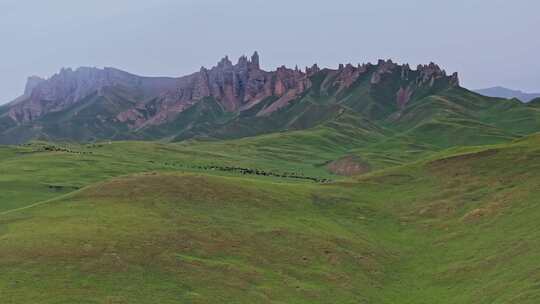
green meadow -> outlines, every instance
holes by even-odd
[[[444,149],[403,140],[360,146],[351,141],[338,144],[341,136],[326,136],[327,129],[279,133],[230,141],[169,143],[149,142],[111,142],[80,144],[33,142],[25,146],[0,146],[0,298],[3,303],[428,303],[536,303],[540,300],[540,231],[537,226],[540,215],[540,135],[533,135],[497,144]],[[327,163],[344,155],[357,155],[371,164],[371,171],[360,175],[338,176],[329,171]],[[222,170],[215,167],[251,168],[266,172],[285,173],[329,179],[323,183],[297,178],[251,174]]]

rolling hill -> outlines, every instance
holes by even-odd
[[[2,189],[12,190],[3,194],[0,215],[0,291],[4,303],[182,303],[252,302],[275,303],[536,303],[540,296],[538,289],[538,201],[540,136],[534,135],[503,144],[453,148],[433,153],[419,160],[354,177],[339,177],[317,163],[337,155],[318,141],[305,141],[295,150],[280,142],[266,151],[261,143],[275,140],[263,137],[219,142],[174,144],[143,142],[124,142],[84,145],[54,145],[39,143],[16,147],[5,146],[1,148]],[[211,163],[222,166],[258,168],[262,171],[295,171],[304,176],[323,176],[333,179],[329,184],[289,177],[267,176],[211,167]],[[310,151],[322,151],[314,158],[304,157],[301,146]],[[288,132],[282,140],[290,140]]]
[[[424,303],[539,303],[539,243],[540,129],[540,101],[523,102],[484,96],[461,87],[456,73],[451,75],[433,63],[412,68],[383,59],[376,64],[342,65],[337,69],[320,68],[261,70],[257,52],[249,59],[243,56],[235,65],[226,57],[215,66],[184,77],[142,77],[111,68],[65,69],[48,79],[30,78],[23,96],[0,108],[0,296],[2,303]]]

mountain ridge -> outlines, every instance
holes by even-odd
[[[36,77],[29,77],[23,96],[0,109],[0,142],[8,143],[23,142],[35,138],[58,140],[87,141],[106,139],[127,139],[136,138],[159,139],[164,137],[182,139],[209,135],[200,130],[224,121],[233,127],[231,132],[250,133],[251,125],[272,121],[274,126],[268,129],[262,125],[259,133],[288,128],[291,124],[298,128],[312,127],[329,117],[324,111],[331,108],[351,107],[374,119],[383,119],[404,109],[409,102],[445,89],[460,86],[457,73],[449,75],[435,63],[420,65],[414,70],[407,64],[398,64],[388,60],[380,60],[375,64],[341,64],[337,69],[321,68],[316,64],[303,70],[282,66],[272,71],[261,70],[259,54],[255,52],[250,58],[242,55],[235,64],[226,56],[210,69],[202,67],[199,72],[180,77],[143,77],[113,68],[102,69],[86,67],[75,69],[64,69],[46,80]],[[209,107],[199,106],[215,113],[209,114],[214,120],[205,120],[189,116],[190,112],[200,116],[205,114],[196,110],[185,112],[201,102],[216,104]],[[190,130],[171,130],[166,134],[159,129],[160,137],[153,136],[151,131],[176,124],[183,125]],[[292,109],[288,116],[280,114],[286,109]]]
[[[518,101],[483,96],[460,87],[457,72],[450,75],[435,63],[419,65],[414,70],[407,64],[399,64],[389,60],[380,60],[375,64],[341,64],[337,69],[321,68],[316,64],[303,70],[282,66],[272,71],[261,70],[259,54],[255,52],[250,58],[242,55],[235,64],[226,56],[211,68],[202,67],[198,72],[180,77],[149,77],[139,76],[113,68],[92,68],[64,69],[46,80],[31,76],[23,96],[6,106],[0,107],[0,144],[24,143],[34,139],[54,141],[88,142],[106,140],[150,140],[181,141],[189,139],[210,140],[234,139],[278,132],[330,127],[340,134],[344,132],[350,134],[376,129],[387,130],[386,135],[411,137],[416,143],[444,147],[476,143],[498,143],[539,131],[540,119],[537,103],[525,104]]]

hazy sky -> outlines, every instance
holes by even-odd
[[[459,71],[463,86],[477,88],[498,85],[529,91],[540,91],[540,1],[536,0],[371,0],[145,0],[0,0],[0,103],[9,101],[22,93],[27,76],[34,75],[49,77],[63,67],[92,66],[113,66],[136,74],[177,76],[197,71],[202,65],[210,67],[226,53],[233,58],[259,50],[263,68],[272,69],[281,64],[305,66],[316,62],[323,66],[335,67],[338,63],[375,61],[379,58],[390,58],[399,62],[408,62],[413,65],[435,61],[449,72]]]

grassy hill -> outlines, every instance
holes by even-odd
[[[397,70],[374,78],[376,71],[367,72],[346,89],[340,89],[337,72],[325,69],[312,77],[313,86],[290,104],[269,115],[256,114],[277,101],[271,96],[246,112],[227,112],[214,98],[206,98],[160,126],[131,129],[113,119],[138,99],[130,89],[109,88],[65,109],[44,115],[37,123],[15,125],[6,116],[7,108],[0,108],[0,140],[26,144],[0,147],[0,296],[2,303],[426,303],[538,303],[539,270],[538,189],[540,182],[540,134],[540,113],[537,102],[525,104],[512,100],[488,98],[438,79],[421,83]],[[412,85],[415,90],[405,104],[397,104],[395,92]]]
[[[0,294],[4,303],[389,303],[537,303],[540,298],[538,289],[540,236],[536,224],[540,214],[538,188],[540,184],[540,134],[500,144],[442,149],[437,145],[417,144],[413,139],[387,129],[344,136],[346,128],[328,125],[314,129],[274,134],[231,141],[178,143],[120,142],[83,145],[36,143],[24,146],[0,146],[0,188],[0,217]],[[374,165],[372,173],[351,177],[334,176],[325,164],[351,153]],[[257,175],[236,170],[228,171],[224,167],[255,168],[265,172],[295,172],[300,176],[328,177],[333,182],[321,183],[299,178]],[[387,142],[377,140],[381,133],[395,139]]]

